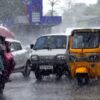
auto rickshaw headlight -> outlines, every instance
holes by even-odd
[[[91,62],[100,61],[100,56],[98,55],[92,55],[90,56],[89,56],[88,60]]]

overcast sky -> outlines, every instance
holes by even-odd
[[[73,4],[74,3],[86,3],[87,5],[92,4],[94,4],[98,1],[96,0],[71,0]],[[59,1],[58,5],[55,5],[55,9],[56,9],[61,12],[60,14],[62,14],[61,10],[62,9],[66,7],[65,2],[67,0],[59,0]],[[48,10],[52,9],[51,8],[50,3],[49,5],[49,0],[43,0],[43,4],[44,10],[43,9],[44,14],[48,12]],[[53,0],[51,0],[51,1],[52,1]]]
[[[88,4],[93,4],[97,2],[97,0],[74,0],[72,1],[78,2],[82,2]]]

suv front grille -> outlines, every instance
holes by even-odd
[[[49,61],[54,60],[54,56],[39,56],[39,60],[45,61]]]

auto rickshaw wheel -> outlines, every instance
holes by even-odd
[[[77,82],[79,86],[86,85],[90,84],[89,83],[89,79],[87,75],[88,74],[78,74],[77,77]],[[86,77],[83,77],[84,76]]]

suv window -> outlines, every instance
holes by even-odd
[[[17,51],[22,49],[22,47],[20,43],[13,42],[12,44],[11,42],[11,51]]]
[[[46,49],[50,48],[51,49],[65,49],[66,47],[67,37],[66,36],[58,35],[60,36],[54,35],[56,36],[43,36],[37,39],[35,46],[35,49]]]

